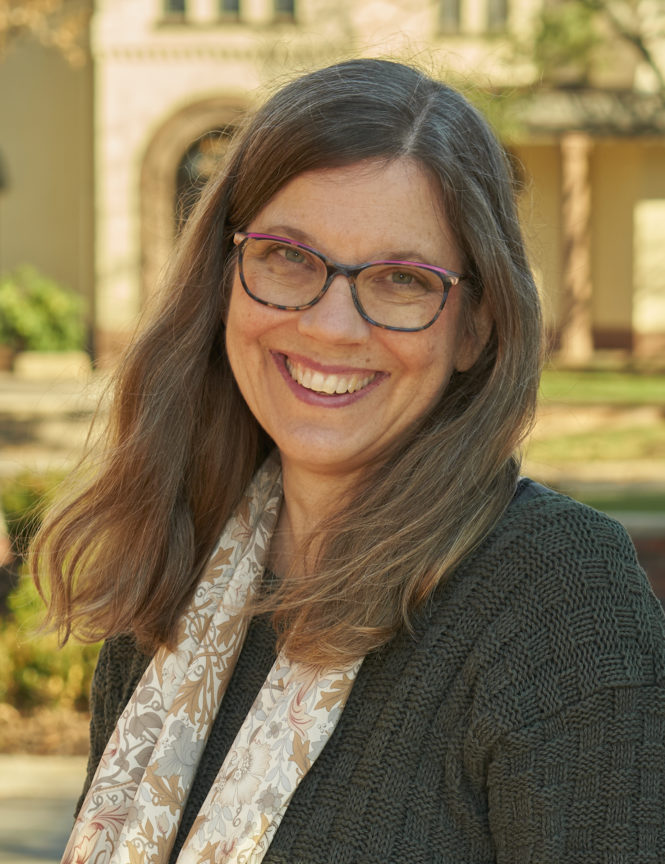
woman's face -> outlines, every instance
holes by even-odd
[[[319,303],[302,311],[285,311],[264,306],[248,296],[235,272],[226,330],[228,356],[238,385],[252,413],[279,447],[285,472],[290,466],[343,479],[382,457],[394,442],[438,401],[454,369],[463,370],[473,365],[483,342],[470,336],[462,327],[462,287],[452,287],[442,313],[430,328],[414,332],[388,331],[366,322],[355,308],[347,279],[338,274]],[[463,266],[438,195],[427,173],[415,162],[405,159],[388,163],[371,160],[349,166],[303,173],[286,184],[244,229],[249,232],[266,233],[305,243],[333,260],[351,265],[384,259],[411,260],[462,272]]]

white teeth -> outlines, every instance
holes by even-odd
[[[331,395],[336,394],[353,393],[366,387],[375,377],[375,373],[364,376],[355,373],[348,375],[325,374],[293,362],[289,358],[285,358],[286,367],[293,379],[304,388]]]
[[[309,389],[316,390],[320,392],[335,392],[327,389],[326,384],[330,376],[325,376],[320,372],[317,371],[308,376],[308,382],[306,385]]]

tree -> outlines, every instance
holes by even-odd
[[[660,0],[556,0],[556,2],[545,2],[535,21],[533,37],[533,57],[541,75],[546,80],[556,78],[562,70],[575,69],[578,75],[577,84],[586,84],[590,73],[598,61],[598,54],[612,57],[612,47],[619,45],[629,47],[651,75],[651,90],[659,95],[661,103],[665,108],[665,4]]]
[[[36,39],[43,45],[55,47],[71,65],[79,66],[86,62],[86,33],[91,11],[91,2],[84,0],[0,0],[0,62],[12,45],[19,40],[29,36]]]

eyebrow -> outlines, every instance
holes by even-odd
[[[282,224],[272,226],[261,233],[266,233],[294,240],[319,251],[316,240],[304,230],[291,226]],[[441,267],[442,265],[436,264],[424,256],[421,251],[413,250],[403,249],[389,252],[379,257],[374,257],[368,260],[369,262],[374,261],[407,261]],[[326,257],[330,257],[327,254],[322,252]],[[335,262],[338,263],[348,263],[346,262]]]

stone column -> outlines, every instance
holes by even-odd
[[[591,192],[589,160],[592,143],[588,135],[581,132],[569,132],[563,136],[560,143],[562,187],[561,195],[562,217],[562,303],[560,323],[560,361],[568,365],[583,365],[589,362],[593,354],[592,315],[591,305],[592,297],[590,232]]]
[[[189,0],[187,17],[188,23],[204,24],[215,23],[219,20],[219,4],[218,0]]]

